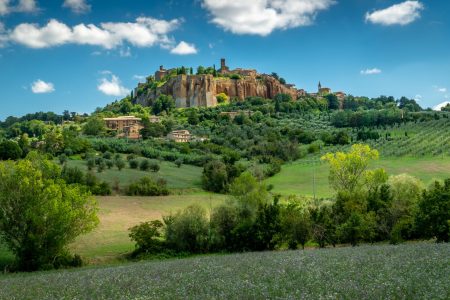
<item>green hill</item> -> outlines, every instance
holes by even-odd
[[[16,274],[0,276],[0,299],[270,299],[323,299],[327,298],[364,299],[450,299],[450,287],[448,283],[450,276],[450,244],[415,243],[396,246],[386,245],[331,249],[251,253],[228,255],[215,255],[190,258],[136,263],[119,266],[88,268],[64,271],[40,272],[32,274]]]

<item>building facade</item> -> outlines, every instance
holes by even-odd
[[[139,139],[141,136],[140,131],[143,127],[141,118],[139,118],[132,116],[120,116],[122,117],[108,118],[104,118],[105,123],[107,128],[111,131],[115,131],[117,137],[122,138]]]

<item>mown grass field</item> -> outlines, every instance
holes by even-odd
[[[142,171],[138,169],[130,169],[127,162],[127,167],[120,171],[115,167],[109,169],[105,169],[103,172],[99,173],[94,168],[93,173],[101,180],[106,181],[113,186],[117,180],[121,189],[145,176],[152,176],[165,179],[169,188],[179,190],[201,190],[201,180],[202,168],[189,165],[182,165],[179,169],[174,163],[163,161],[159,162],[160,166],[160,170],[156,173],[149,171]],[[86,161],[82,160],[68,160],[68,166],[75,166],[86,172],[88,170]]]
[[[176,259],[135,263],[119,266],[101,267],[27,274],[15,274],[0,276],[0,299],[450,299],[450,244],[416,243],[395,246],[389,245],[366,246],[316,250],[269,252],[202,256],[184,259]]]
[[[298,195],[313,196],[314,179],[315,177],[316,197],[330,197],[333,193],[328,183],[329,168],[327,164],[321,163],[316,160],[299,160],[292,163],[283,165],[281,172],[273,177],[266,180],[266,183],[273,184],[274,188],[272,192],[284,195]],[[386,169],[389,175],[395,175],[403,173],[407,173],[421,179],[426,185],[437,179],[444,179],[450,177],[450,157],[430,157],[426,158],[408,157],[402,157],[400,158],[384,158],[374,162],[371,167]]]

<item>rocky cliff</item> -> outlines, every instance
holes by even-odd
[[[135,98],[135,102],[145,106],[149,105],[161,94],[172,95],[176,102],[176,106],[181,108],[188,107],[211,107],[217,105],[216,94],[224,93],[231,98],[235,98],[242,100],[248,97],[260,97],[272,99],[279,93],[289,94],[294,99],[298,99],[298,90],[292,87],[282,84],[276,79],[268,75],[246,76],[240,79],[231,79],[227,77],[214,77],[211,75],[179,75],[169,79],[165,84],[155,89],[150,89]]]

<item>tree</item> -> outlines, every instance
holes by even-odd
[[[218,93],[220,94],[216,95],[217,102],[220,104],[224,103],[228,103],[229,101],[229,97],[224,93]]]
[[[116,167],[117,167],[120,172],[126,165],[125,161],[120,157],[118,157],[114,160]]]
[[[450,112],[450,103],[447,104],[447,105],[441,108],[441,111]]]
[[[142,223],[133,227],[129,229],[130,233],[129,235],[130,239],[136,243],[135,247],[136,247],[135,253],[156,253],[161,250],[162,244],[161,240],[162,234],[163,223],[158,220]]]
[[[94,136],[98,136],[103,134],[106,130],[105,122],[101,119],[97,117],[90,117],[86,123],[83,127],[83,133],[87,135]]]
[[[329,94],[325,96],[326,101],[327,99],[328,104],[328,108],[331,110],[336,110],[340,108],[340,103],[338,97],[334,94]]]
[[[18,162],[8,162],[0,164],[0,230],[9,249],[14,253],[17,263],[17,267],[21,270],[29,271],[53,267],[56,260],[61,257],[67,256],[69,243],[73,242],[77,236],[89,232],[98,224],[97,211],[97,205],[95,201],[86,190],[78,185],[68,185],[63,181],[58,179],[61,170],[57,165],[44,159],[35,153],[31,153],[26,159]]]
[[[23,152],[18,143],[11,141],[4,141],[0,143],[0,160],[16,160],[22,157]]]
[[[288,204],[283,210],[281,218],[281,223],[283,235],[284,239],[287,241],[289,249],[297,249],[298,244],[302,245],[303,250],[306,243],[311,236],[311,231],[312,227],[310,215],[308,210],[301,208],[294,204]]]
[[[156,115],[158,115],[163,112],[169,113],[171,110],[175,108],[175,102],[172,96],[168,96],[163,94],[161,94],[158,98],[154,100],[152,107],[152,112]]]
[[[378,150],[372,150],[368,145],[356,144],[351,147],[350,152],[346,153],[340,152],[334,153],[329,153],[323,156],[321,159],[328,162],[330,166],[329,180],[332,187],[337,191],[345,191],[351,193],[360,188],[366,183],[366,177],[368,174],[368,168],[371,160],[378,159],[379,155]]]
[[[202,183],[204,188],[209,191],[218,192],[222,192],[226,191],[228,183],[228,176],[227,169],[226,165],[222,162],[217,160],[214,160],[205,164],[202,177]]]
[[[419,209],[416,218],[417,227],[422,236],[427,237],[435,237],[438,242],[450,242],[450,179],[447,179],[443,185],[435,181],[434,185],[423,193],[422,198],[419,203]]]

